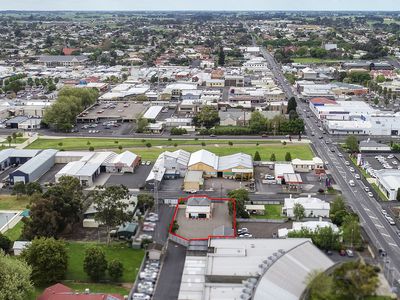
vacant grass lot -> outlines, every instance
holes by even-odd
[[[25,210],[30,201],[28,196],[22,196],[18,197],[14,195],[0,195],[0,210]]]
[[[345,60],[327,59],[325,59],[309,57],[300,57],[296,58],[292,58],[292,60],[296,63],[302,63],[306,64],[315,63],[338,63]]]
[[[142,147],[146,147],[146,143],[151,143],[152,146],[174,146],[175,144],[179,146],[184,145],[201,145],[203,142],[207,144],[212,143],[217,143],[223,145],[228,145],[229,141],[231,141],[235,144],[256,144],[257,142],[260,144],[273,144],[278,142],[274,140],[267,140],[263,139],[257,140],[235,140],[235,136],[230,140],[215,140],[199,139],[197,140],[193,139],[181,140],[183,139],[175,140],[172,136],[171,140],[165,139],[122,139],[100,138],[72,138],[48,139],[40,138],[27,147],[31,149],[47,149],[51,148],[61,150],[61,149],[68,150],[78,150],[87,149],[92,146],[96,149],[106,149],[117,148],[121,145],[123,148]]]
[[[280,144],[260,145],[258,146],[254,145],[235,145],[231,146],[216,144],[215,143],[204,146],[183,146],[175,148],[161,148],[153,147],[148,149],[138,148],[129,148],[129,150],[141,156],[145,160],[156,160],[159,154],[166,150],[173,151],[177,149],[183,149],[190,152],[194,152],[201,149],[206,149],[218,155],[228,155],[240,152],[248,154],[254,157],[255,151],[259,152],[262,160],[269,160],[272,153],[275,153],[277,161],[284,161],[286,152],[291,152],[291,158],[312,159],[313,153],[308,145],[288,145],[284,146]]]
[[[229,140],[183,140],[171,141],[158,139],[154,139],[146,141],[131,139],[119,139],[121,140],[95,138],[89,139],[66,138],[64,139],[39,139],[30,145],[29,148],[40,149],[45,149],[49,148],[69,150],[87,150],[92,146],[96,150],[116,150],[120,145],[125,150],[129,150],[139,155],[145,160],[156,160],[160,153],[167,150],[172,151],[179,149],[183,149],[192,152],[202,149],[202,148],[213,152],[218,155],[227,155],[242,152],[254,156],[255,152],[259,151],[262,160],[269,160],[272,153],[275,153],[277,161],[283,161],[287,152],[291,153],[292,158],[311,159],[313,154],[310,148],[307,144],[289,144],[285,146],[276,141],[260,140],[236,140],[232,139],[233,145],[229,146]],[[147,142],[151,143],[151,147],[146,147]],[[205,146],[201,145],[205,142]]]
[[[278,204],[267,204],[269,205],[265,205],[265,214],[263,215],[252,215],[251,218],[260,219],[268,219],[279,220],[284,218],[281,215],[282,209],[282,205]]]
[[[68,242],[67,246],[69,258],[66,280],[70,280],[84,282],[89,282],[90,280],[83,269],[83,263],[86,249],[92,246],[96,246],[100,247],[104,250],[107,260],[116,259],[122,262],[124,269],[124,273],[121,281],[134,283],[136,276],[144,255],[144,251],[130,248],[124,243],[114,243],[109,245],[92,243],[78,242]]]

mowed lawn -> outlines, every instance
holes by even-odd
[[[22,210],[26,209],[27,205],[29,205],[30,201],[28,196],[22,196],[18,197],[14,195],[0,195],[0,210]]]
[[[293,62],[296,63],[305,63],[303,64],[312,63],[338,63],[344,61],[345,61],[345,59],[341,60],[337,59],[325,59],[309,57],[295,57],[297,58],[292,58]]]
[[[19,240],[22,234],[22,232],[24,224],[22,221],[20,221],[13,227],[9,229],[4,233],[10,240],[15,241]]]
[[[296,144],[283,146],[282,144],[258,145],[235,145],[231,146],[217,144],[213,144],[208,144],[205,146],[184,146],[168,148],[164,148],[152,147],[147,149],[139,148],[129,148],[127,149],[141,156],[145,160],[156,160],[160,153],[167,150],[172,151],[179,149],[183,149],[189,152],[194,152],[201,149],[205,149],[221,156],[233,154],[240,152],[248,154],[254,157],[255,151],[259,152],[262,160],[268,161],[274,152],[277,161],[284,161],[286,153],[290,151],[292,159],[296,158],[305,159],[312,159],[314,156],[308,144]]]
[[[233,136],[232,140],[233,146],[228,145],[230,140],[182,140],[172,141],[157,139],[148,140],[144,142],[140,140],[130,139],[118,139],[120,140],[93,138],[94,139],[79,138],[51,139],[38,139],[27,148],[42,149],[46,149],[51,148],[69,150],[87,150],[92,146],[95,150],[118,150],[118,146],[122,146],[124,150],[129,150],[139,155],[145,160],[156,160],[159,154],[167,150],[172,151],[179,149],[183,149],[192,152],[202,149],[208,150],[218,155],[228,155],[240,152],[246,153],[254,156],[255,152],[259,151],[262,160],[270,160],[271,154],[275,153],[277,161],[283,161],[285,157],[286,152],[291,152],[291,158],[310,159],[314,156],[308,144],[288,144],[284,146],[279,142],[270,140],[235,140]],[[151,143],[151,147],[146,147],[147,142]],[[205,142],[205,146],[201,145]],[[59,143],[62,143],[60,147]]]
[[[265,205],[265,214],[261,215],[252,215],[251,218],[259,219],[263,219],[278,220],[283,219],[283,216],[281,215],[282,209],[282,205],[278,204],[267,204],[269,205]]]
[[[165,139],[131,139],[127,138],[123,139],[99,138],[71,138],[51,139],[39,138],[27,147],[31,149],[49,149],[49,148],[61,150],[61,149],[68,150],[86,150],[92,147],[95,149],[109,149],[113,148],[118,149],[120,145],[124,148],[141,147],[145,147],[148,142],[153,146],[158,146],[191,145],[201,145],[203,142],[207,144],[212,143],[217,143],[223,145],[228,145],[229,141],[231,141],[235,144],[246,144],[253,143],[266,144],[277,143],[276,140],[257,139],[251,140],[235,140],[235,136],[231,139],[221,140],[193,139],[175,139],[171,136],[171,140]]]
[[[83,269],[84,258],[86,249],[92,246],[97,246],[102,248],[105,253],[107,261],[114,259],[121,261],[124,267],[124,273],[121,282],[125,282],[134,283],[136,276],[144,255],[144,251],[130,248],[124,243],[113,243],[108,246],[104,244],[100,244],[83,242],[68,242],[67,246],[69,258],[66,279],[81,282],[90,282],[90,280]]]

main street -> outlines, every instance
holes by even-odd
[[[326,162],[329,170],[338,186],[339,186],[348,204],[359,216],[361,225],[365,230],[376,249],[381,249],[387,252],[387,256],[383,260],[383,270],[385,275],[392,287],[398,285],[397,281],[400,277],[400,239],[397,233],[397,227],[389,224],[381,212],[382,208],[378,202],[373,198],[367,195],[363,181],[355,179],[354,175],[345,164],[346,157],[339,157],[336,153],[340,150],[334,145],[327,145],[326,140],[318,138],[324,135],[318,126],[307,117],[304,112],[307,110],[307,104],[299,99],[286,79],[283,74],[280,67],[272,55],[263,47],[261,47],[261,53],[266,60],[278,83],[282,88],[288,97],[295,97],[298,104],[298,112],[304,119],[307,134],[318,156]],[[355,187],[351,187],[348,182],[352,179],[355,183]],[[256,47],[256,42],[253,36],[253,43]],[[335,152],[330,152],[333,147]],[[316,134],[311,135],[312,132]]]

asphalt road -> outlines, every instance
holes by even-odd
[[[186,248],[182,246],[171,241],[169,241],[160,274],[153,298],[153,300],[169,300],[178,299],[179,292],[186,254]]]
[[[335,145],[327,145],[324,139],[317,138],[323,135],[321,131],[311,119],[305,117],[304,110],[307,110],[307,104],[299,100],[299,99],[285,78],[280,67],[273,57],[265,48],[261,47],[261,51],[276,79],[278,85],[280,85],[288,97],[295,97],[298,104],[298,114],[304,118],[307,133],[315,132],[314,136],[308,135],[319,157],[328,163],[329,169],[335,181],[339,185],[348,204],[359,216],[361,225],[365,230],[376,249],[384,249],[387,253],[387,257],[382,261],[384,273],[392,287],[399,285],[396,281],[400,278],[400,240],[396,232],[398,228],[389,224],[381,212],[382,207],[376,200],[368,196],[364,189],[365,186],[361,180],[356,180],[353,174],[345,164],[345,158],[341,158],[336,154],[338,150]],[[348,182],[353,179],[356,185],[352,188]],[[332,153],[330,149],[335,148],[336,152]],[[253,38],[254,45],[256,45],[255,39]]]

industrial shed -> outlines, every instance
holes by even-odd
[[[127,151],[113,157],[108,161],[105,164],[106,168],[106,172],[113,173],[133,173],[135,169],[136,166],[140,163],[141,159],[139,156],[131,152]]]
[[[202,171],[188,171],[184,179],[184,191],[190,192],[193,191],[198,191],[202,188],[204,184],[203,173]]]
[[[53,149],[47,149],[39,153],[39,154],[28,161],[16,170],[10,174],[10,180],[11,184],[15,184],[17,182],[29,183],[37,180],[54,166],[55,162],[55,156],[58,151]]]
[[[89,158],[89,156],[84,156],[81,160],[75,161],[70,162],[59,171],[55,176],[56,181],[57,183],[62,176],[71,176],[79,179],[82,186],[85,187],[89,187],[93,185],[95,180],[100,173],[106,171],[105,162],[109,160],[116,153],[110,152],[99,152],[95,153]]]
[[[203,171],[205,177],[217,177],[218,173],[218,165],[219,157],[213,153],[209,151],[203,149],[192,153],[188,165],[188,170],[193,171]]]
[[[162,106],[152,106],[144,113],[143,118],[148,120],[151,121],[155,121],[159,114],[160,114],[164,107]]]
[[[254,171],[253,166],[253,161],[251,156],[247,154],[241,153],[236,153],[236,154],[225,156],[219,157],[218,170],[218,177],[222,177],[231,179],[246,180],[252,179]]]
[[[41,150],[35,150],[15,149],[7,149],[0,151],[0,171],[4,170],[12,165],[16,164],[17,165],[26,163],[28,160],[37,155],[40,151]]]

